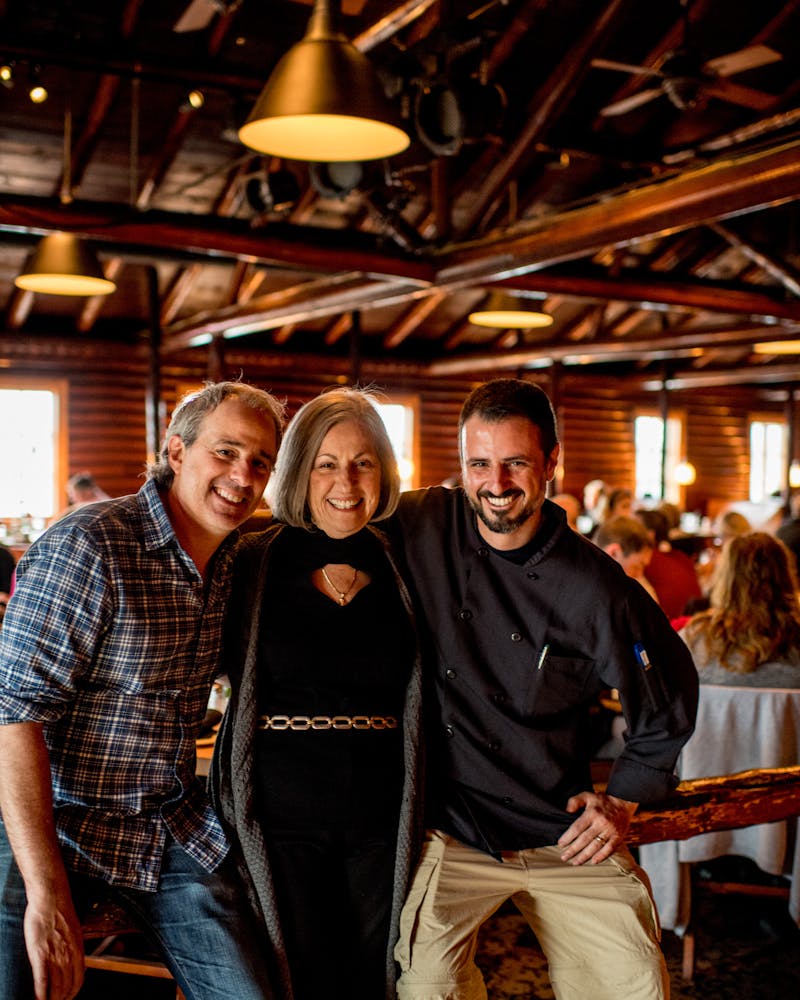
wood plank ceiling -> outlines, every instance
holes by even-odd
[[[0,0],[0,61],[11,73],[0,88],[0,305],[8,335],[79,336],[126,342],[156,327],[164,354],[244,337],[237,345],[308,363],[330,354],[378,357],[443,375],[521,370],[558,363],[643,379],[665,372],[682,380],[792,382],[799,370],[792,355],[754,353],[755,343],[800,339],[800,0],[344,0],[342,29],[374,62],[414,137],[408,151],[390,161],[333,168],[261,157],[239,144],[236,133],[277,60],[305,31],[311,3],[273,0]],[[13,283],[31,246],[50,230],[74,231],[90,238],[119,290],[106,299],[66,299],[18,291]],[[496,288],[512,291],[555,317],[548,329],[488,331],[468,322],[467,314]],[[27,89],[36,74],[50,91],[44,104],[31,104]],[[201,108],[188,103],[190,90],[203,92]]]

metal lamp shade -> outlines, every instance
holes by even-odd
[[[526,329],[541,328],[549,326],[553,323],[553,317],[549,314],[524,308],[524,300],[502,293],[495,292],[490,294],[482,308],[469,314],[469,322],[479,326],[501,329]]]
[[[238,134],[244,144],[262,153],[284,158],[316,162],[350,162],[385,158],[405,150],[410,141],[385,95],[380,81],[368,58],[342,35],[330,29],[326,10],[317,13],[316,7],[308,33],[282,57],[263,90],[252,112]]]
[[[28,259],[22,272],[15,280],[16,286],[24,290],[55,295],[84,296],[107,295],[117,288],[113,282],[105,278],[101,267],[95,255],[85,242],[72,234],[54,233],[43,238]]]

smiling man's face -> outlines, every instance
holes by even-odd
[[[179,436],[173,436],[168,443],[169,461],[175,475],[168,496],[168,505],[173,522],[194,534],[201,533],[218,542],[244,522],[258,507],[274,465],[277,450],[275,425],[269,418],[235,397],[229,397],[204,417],[195,441],[188,448]]]
[[[514,417],[488,422],[473,414],[462,427],[461,449],[463,484],[467,496],[478,517],[478,529],[483,538],[493,547],[504,550],[519,548],[531,539],[539,527],[547,482],[554,476],[559,450],[559,444],[548,457],[543,453],[539,428],[523,417]]]

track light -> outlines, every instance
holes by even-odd
[[[30,79],[28,94],[30,100],[35,104],[42,104],[48,99],[49,95],[48,91],[39,78],[40,69],[37,65],[30,68],[29,81]]]
[[[333,27],[330,4],[327,0],[316,0],[306,35],[283,56],[270,77],[248,119],[238,132],[241,142],[259,152],[284,158],[316,162],[350,162],[385,158],[403,151],[411,143],[385,95],[379,78],[366,56]]]

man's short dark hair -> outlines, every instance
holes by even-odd
[[[459,441],[465,422],[474,415],[487,422],[496,422],[515,417],[521,417],[528,420],[539,429],[543,452],[548,457],[559,442],[555,412],[547,393],[537,384],[522,379],[494,379],[481,385],[471,392],[464,402],[459,419]]]

